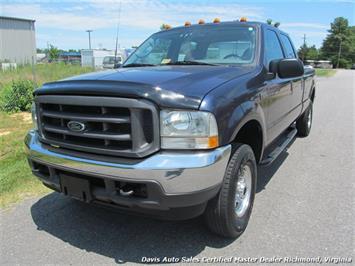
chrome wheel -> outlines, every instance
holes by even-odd
[[[310,129],[312,124],[312,108],[310,108],[307,118],[307,125],[308,129]]]
[[[252,184],[252,171],[249,165],[245,164],[240,166],[240,168],[238,172],[238,177],[236,187],[235,200],[234,204],[235,202],[234,208],[235,206],[235,212],[238,217],[242,217],[244,215],[248,208],[250,204],[250,200]]]

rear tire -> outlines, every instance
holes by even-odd
[[[296,128],[298,132],[298,136],[301,137],[307,137],[309,134],[311,130],[312,125],[313,113],[313,103],[311,100],[310,104],[304,113],[297,119],[296,124]]]
[[[229,162],[227,167],[220,192],[212,199],[208,203],[204,215],[207,226],[215,233],[221,236],[231,238],[235,238],[242,234],[246,228],[251,214],[255,195],[257,171],[255,156],[251,147],[245,144],[237,144]]]

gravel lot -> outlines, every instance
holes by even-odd
[[[311,134],[308,138],[296,139],[287,151],[282,154],[275,163],[268,167],[259,169],[260,180],[252,217],[246,232],[237,240],[225,240],[213,235],[207,231],[200,219],[181,222],[166,222],[126,215],[87,205],[64,197],[56,193],[52,193],[43,197],[24,201],[11,209],[0,211],[1,245],[0,264],[93,264],[142,263],[142,257],[155,258],[174,257],[181,262],[182,257],[199,259],[217,257],[234,257],[249,260],[255,258],[258,265],[262,262],[261,258],[285,257],[296,258],[320,257],[325,262],[325,257],[345,258],[354,257],[354,147],[354,107],[355,71],[341,70],[332,78],[318,78],[314,114],[314,122]]]

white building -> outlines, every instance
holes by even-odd
[[[81,64],[84,68],[85,67],[102,68],[103,62],[103,60],[105,56],[114,55],[114,51],[110,50],[89,49],[84,49],[82,50],[81,51]]]
[[[103,68],[103,59],[107,56],[114,56],[116,51],[112,50],[92,49],[84,49],[82,50],[81,51],[81,65],[84,67],[93,67],[98,69]],[[117,56],[122,58],[122,62],[125,61],[129,54],[129,51],[132,51],[132,49],[118,49],[117,54]]]
[[[25,64],[29,64],[36,61],[36,52],[35,29],[35,20],[19,18],[8,17],[0,16],[0,62],[6,62],[15,63],[19,65]]]

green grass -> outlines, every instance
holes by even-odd
[[[320,77],[330,77],[334,75],[335,75],[336,71],[335,69],[317,69],[319,68],[315,69],[316,71],[316,75]]]
[[[7,114],[0,111],[0,208],[7,207],[25,198],[41,195],[50,191],[32,174],[28,165],[25,153],[24,138],[29,129],[32,127],[31,118],[30,113]],[[51,64],[42,64],[36,65],[36,80],[38,87],[44,83],[57,80],[84,73],[91,72],[92,68],[83,68],[78,65],[69,65],[53,63]],[[24,66],[17,69],[18,70],[0,72],[0,90],[4,87],[11,86],[12,81],[27,79],[33,80],[32,70],[31,66]]]
[[[8,114],[0,113],[0,170],[0,207],[3,208],[8,206],[22,199],[29,197],[43,194],[48,192],[49,190],[40,183],[32,174],[28,165],[27,160],[25,155],[24,138],[27,132],[32,126],[30,115],[29,113]]]
[[[35,67],[35,77],[38,87],[44,83],[59,80],[64,78],[89,72],[93,72],[93,69],[88,67],[82,67],[79,65],[75,65],[60,63],[49,63],[45,64],[37,64]],[[25,79],[34,80],[32,67],[29,65],[19,67],[15,70],[8,70],[0,73],[0,89],[5,86],[9,84],[14,80]]]

